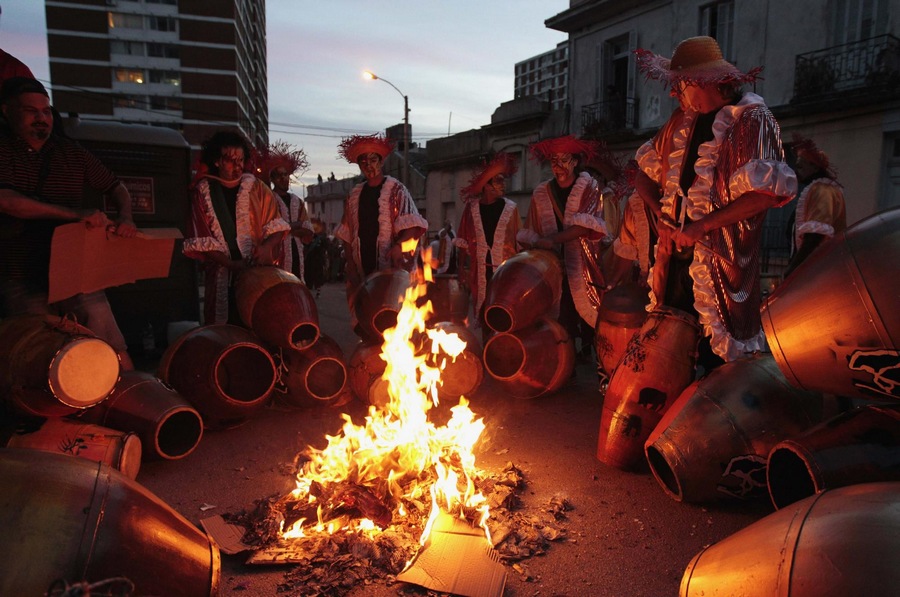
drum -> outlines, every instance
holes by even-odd
[[[430,321],[462,323],[466,320],[469,309],[469,294],[460,283],[456,274],[436,274],[433,281],[427,285],[425,299],[431,301],[433,311]]]
[[[356,292],[351,301],[357,323],[357,332],[364,341],[371,342],[381,342],[384,330],[397,326],[397,316],[403,303],[406,291],[412,283],[410,273],[401,269],[386,269],[370,274]]]
[[[484,319],[489,328],[498,332],[513,332],[530,326],[548,315],[561,298],[563,275],[563,267],[558,256],[550,250],[534,249],[520,252],[506,260],[497,267],[487,290],[484,305]]]
[[[767,341],[780,368],[790,383],[801,388],[844,396],[867,398],[900,398],[900,311],[896,307],[898,298],[896,264],[900,258],[900,207],[868,217],[823,243],[772,293],[762,308],[762,320]]]
[[[649,302],[648,291],[633,283],[618,285],[604,294],[600,306],[595,333],[595,349],[603,369],[609,376],[614,371],[628,344],[640,329],[647,317],[646,306]]]
[[[700,330],[696,317],[674,308],[662,307],[650,312],[645,323],[629,344],[610,380],[604,399],[600,425],[597,458],[606,464],[622,469],[632,468],[642,459],[645,442],[666,411],[685,388],[693,381]]]
[[[647,459],[654,476],[666,493],[676,501],[703,502],[728,497],[747,499],[766,495],[766,459],[771,448],[780,441],[803,432],[822,420],[823,402],[821,394],[800,390],[788,384],[770,354],[757,355],[726,363],[686,388],[656,426],[644,446]]]
[[[39,417],[54,417],[68,415],[97,404],[107,398],[114,389],[120,374],[120,362],[115,349],[84,327],[64,318],[40,315],[22,315],[0,321],[0,400],[11,410],[23,415]]]
[[[98,405],[82,412],[78,419],[113,428],[136,433],[140,438],[145,459],[177,460],[190,454],[199,444],[203,431],[203,423],[200,413],[183,397],[171,387],[152,374],[139,371],[126,371],[122,376],[110,398]]]
[[[210,429],[222,429],[242,424],[263,408],[274,387],[276,375],[274,362],[269,352],[262,347],[254,334],[242,327],[226,324],[215,324],[194,329],[180,336],[177,341],[166,349],[159,363],[158,377],[173,388],[191,403],[201,415],[205,426]]]
[[[555,320],[543,318],[533,325],[510,333],[498,333],[489,339],[484,348],[484,367],[506,392],[518,398],[534,398],[557,391],[571,376],[575,365],[574,345],[566,330]]]
[[[474,333],[463,324],[451,322],[437,322],[429,328],[447,334],[454,334],[466,344],[465,349],[454,358],[439,350],[435,352],[433,343],[429,343],[429,365],[441,369],[440,379],[442,383],[438,386],[438,395],[441,400],[450,399],[456,399],[462,396],[471,397],[478,388],[482,382],[484,374],[481,345]]]
[[[765,517],[702,551],[694,557],[685,570],[679,592],[680,597],[706,597],[744,595],[799,597],[842,597],[850,595],[895,595],[900,581],[900,570],[893,557],[900,549],[900,483],[868,483],[831,490],[806,498]]]
[[[834,488],[850,485],[880,481],[900,481],[900,405],[864,405],[841,414],[801,434],[788,438],[774,446],[769,454],[767,477],[769,494],[775,508],[781,508],[806,497]]]
[[[382,376],[386,368],[386,363],[381,357],[382,347],[380,343],[369,343],[360,341],[351,355],[348,364],[348,382],[355,396],[364,403],[381,408],[385,407],[390,401],[387,381]]]
[[[51,418],[38,423],[22,425],[7,441],[7,447],[39,450],[72,456],[108,465],[131,479],[135,479],[140,469],[142,448],[140,439],[133,432],[125,432],[96,425],[83,423],[62,418]]]
[[[217,545],[193,524],[141,485],[105,464],[41,451],[9,448],[0,451],[0,476],[4,484],[0,497],[0,560],[6,563],[4,573],[0,577],[0,595],[45,595],[52,583],[62,579],[72,584],[124,577],[133,582],[135,595],[172,595],[213,596],[219,594],[220,554]]]
[[[282,355],[283,363],[286,368],[286,374],[283,381],[288,391],[283,396],[284,400],[295,406],[327,405],[337,400],[344,390],[347,379],[347,372],[343,352],[337,342],[326,335],[320,335],[316,343],[311,347],[302,351],[283,351]]]
[[[275,266],[249,268],[240,272],[235,283],[235,296],[242,321],[263,340],[275,346],[289,349],[302,350],[314,344],[319,335],[318,316],[314,297],[305,285],[293,274]]]

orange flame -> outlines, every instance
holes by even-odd
[[[418,307],[417,302],[426,292],[425,280],[430,279],[429,255],[426,248],[424,270],[417,273],[418,281],[407,290],[394,328],[385,331],[381,357],[387,364],[383,377],[388,383],[389,402],[382,407],[370,406],[364,425],[358,426],[345,414],[343,427],[338,435],[326,437],[328,444],[323,450],[310,450],[310,459],[298,475],[292,498],[315,505],[317,499],[310,491],[314,483],[324,487],[345,481],[364,487],[385,504],[390,505],[394,517],[405,515],[405,501],[423,499],[428,479],[437,478],[427,490],[431,494],[432,510],[421,539],[424,545],[433,522],[440,510],[462,517],[475,518],[489,538],[486,522],[489,513],[486,498],[474,487],[476,474],[474,448],[484,429],[483,420],[475,416],[464,397],[450,411],[450,420],[443,426],[437,426],[427,418],[428,412],[437,402],[437,389],[440,383],[440,369],[428,365],[428,355],[417,350],[411,339],[425,335],[432,341],[431,353],[444,352],[452,359],[462,353],[466,345],[457,335],[426,328],[426,320],[432,311],[430,302]],[[320,504],[318,522],[305,528],[331,533],[341,530],[375,532],[375,524],[369,520],[322,520],[322,509]],[[306,521],[301,520],[282,533],[285,538],[305,536],[303,525]]]

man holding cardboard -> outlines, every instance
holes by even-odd
[[[47,92],[39,81],[25,77],[14,77],[5,81],[0,92],[0,103],[10,130],[0,138],[0,316],[6,317],[24,313],[76,312],[80,322],[115,348],[125,369],[133,369],[124,339],[102,291],[79,295],[65,301],[66,305],[47,305],[51,240],[55,227],[65,222],[81,221],[90,227],[104,227],[124,237],[133,237],[137,232],[131,214],[131,198],[126,188],[98,159],[74,142],[53,132],[54,117]],[[112,223],[103,212],[82,208],[82,193],[85,186],[110,194],[118,206],[118,218]]]

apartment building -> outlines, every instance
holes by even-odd
[[[568,82],[568,42],[561,42],[556,48],[515,64],[515,98],[533,97],[550,103],[552,109],[557,110],[564,109],[566,102],[566,93]]]

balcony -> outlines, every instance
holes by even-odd
[[[797,55],[795,65],[794,95],[791,103],[824,102],[858,96],[877,101],[900,95],[900,39],[890,35],[883,35],[864,40]]]
[[[581,120],[582,136],[597,138],[614,133],[636,128],[637,98],[625,98],[605,101],[587,105],[582,108]]]

